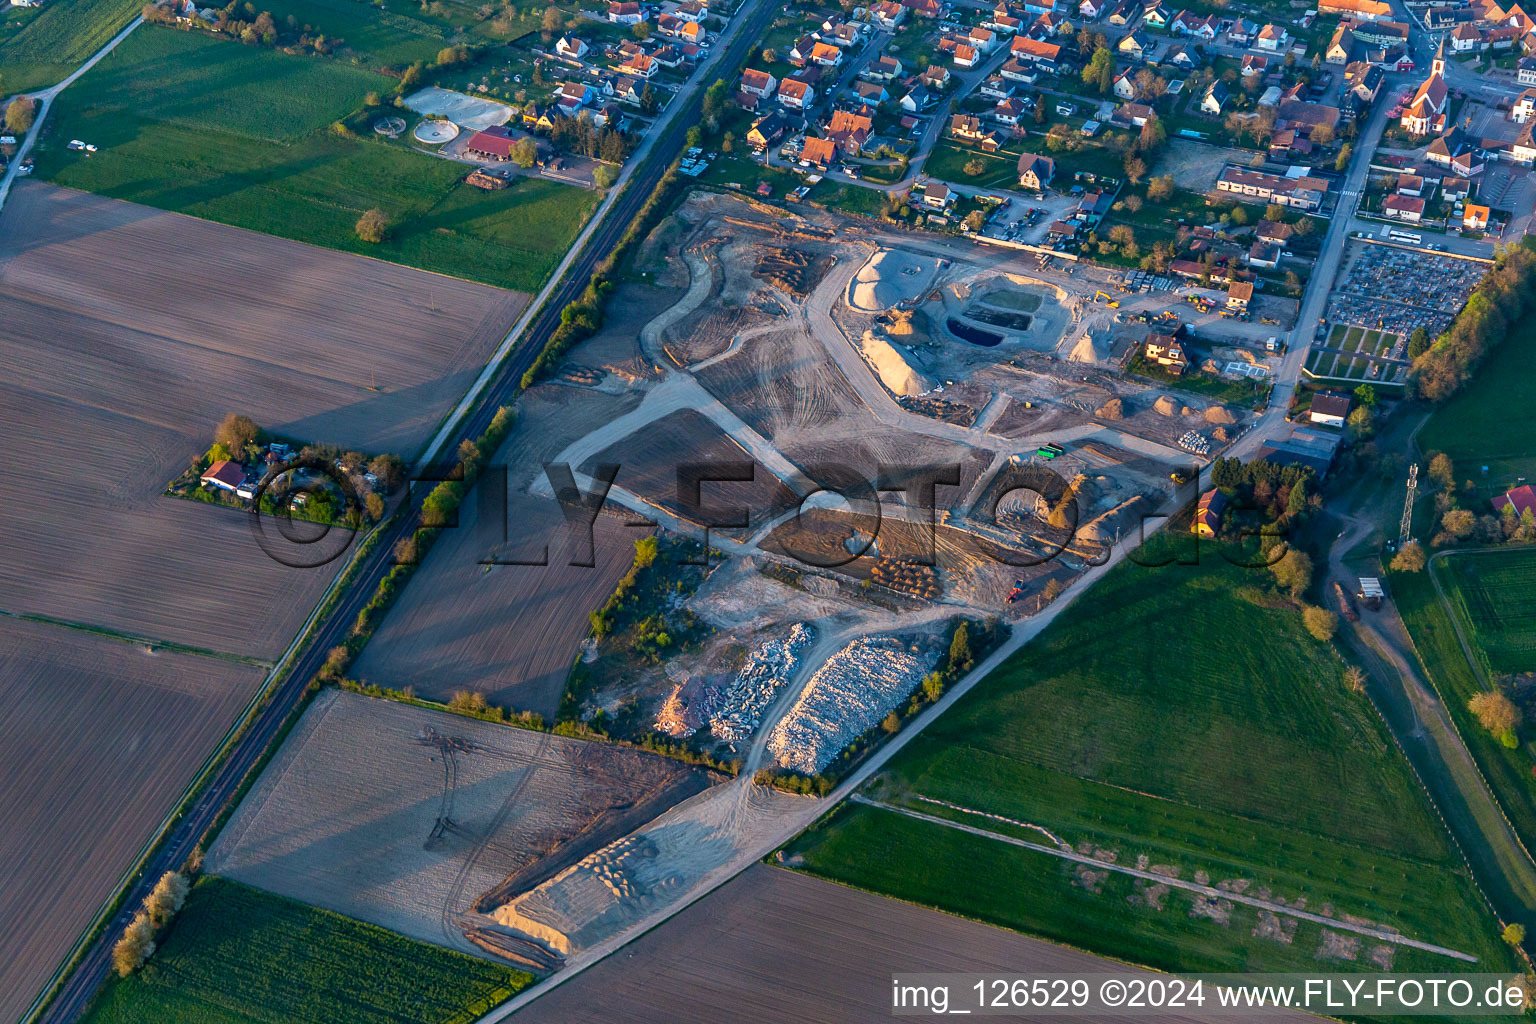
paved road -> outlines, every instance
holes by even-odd
[[[39,92],[27,94],[39,102],[33,125],[21,143],[0,183],[0,208],[4,205],[13,181],[18,175],[23,160],[29,153],[39,135],[53,100],[61,92],[89,70],[143,23],[142,17],[137,17],[77,69],[60,83]]]
[[[111,948],[157,877],[182,865],[302,698],[307,682],[319,671],[328,650],[339,644],[391,565],[390,553],[396,541],[410,535],[417,525],[423,486],[386,526],[372,553],[359,564],[357,578],[318,627],[313,640],[298,655],[288,676],[237,742],[211,782],[184,813],[128,891],[124,906],[74,970],[39,1020],[52,1024],[65,1024],[78,1018],[107,974]],[[701,118],[702,90],[678,98],[675,114],[651,144],[649,159],[632,174],[629,188],[618,196],[547,302],[533,316],[528,329],[511,341],[508,357],[487,374],[482,403],[441,435],[455,446],[459,440],[476,438],[484,432],[498,407],[516,398],[522,376],[560,322],[560,311],[581,293],[597,263],[612,252],[665,171],[684,147],[687,129]],[[717,62],[726,68],[740,64],[765,31],[776,8],[760,0],[747,0],[738,16],[728,46],[717,49]]]

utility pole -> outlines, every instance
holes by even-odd
[[[1407,483],[1405,504],[1400,525],[1400,548],[1408,543],[1411,538],[1412,517],[1419,465],[1415,462],[1410,467]]]

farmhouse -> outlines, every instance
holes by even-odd
[[[1220,528],[1221,520],[1227,501],[1225,494],[1221,490],[1213,488],[1202,495],[1198,503],[1191,531],[1202,537],[1215,538]]]
[[[230,460],[219,460],[211,465],[199,478],[200,484],[231,492],[236,491],[246,476],[244,468],[239,464]]]
[[[1237,310],[1246,310],[1252,299],[1254,288],[1252,281],[1233,281],[1228,285],[1226,304],[1227,308]]]

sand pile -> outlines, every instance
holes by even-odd
[[[1094,416],[1104,420],[1117,421],[1123,419],[1126,413],[1125,404],[1121,398],[1117,397],[1111,399],[1095,410]]]
[[[1235,416],[1222,405],[1213,405],[1205,410],[1204,417],[1207,422],[1215,424],[1232,424],[1236,422]]]
[[[1212,438],[1218,441],[1225,442],[1229,440],[1229,435],[1225,427],[1217,426],[1212,432]]]
[[[875,370],[884,385],[897,396],[910,396],[924,393],[932,389],[932,382],[913,370],[898,351],[886,339],[866,330],[862,336],[860,348],[862,354]]]
[[[1180,408],[1180,416],[1188,416],[1196,414],[1199,411],[1192,407],[1185,405]]]
[[[1154,410],[1159,414],[1165,416],[1174,416],[1178,410],[1178,406],[1167,396],[1160,396],[1155,402],[1153,406]]]
[[[854,309],[865,312],[882,312],[903,301],[916,300],[928,290],[936,269],[935,260],[909,253],[893,250],[880,250],[874,253],[849,284],[848,302]]]
[[[912,315],[910,311],[894,311],[891,315],[890,323],[886,327],[887,334],[891,336],[908,336],[914,334],[914,329],[912,325]]]
[[[1102,352],[1090,334],[1085,332],[1075,344],[1068,356],[1070,362],[1097,363],[1102,362],[1104,357]]]
[[[1116,537],[1135,527],[1140,510],[1145,499],[1139,494],[1133,496],[1078,529],[1077,539],[1106,546],[1115,542]]]

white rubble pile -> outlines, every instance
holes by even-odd
[[[781,767],[810,775],[822,771],[850,741],[875,725],[913,691],[936,661],[936,651],[890,636],[857,638],[826,661],[814,674],[797,702],[771,732],[767,745]]]
[[[756,729],[764,712],[791,676],[799,662],[799,652],[813,640],[813,633],[805,624],[796,623],[786,637],[767,641],[750,654],[741,670],[720,696],[715,710],[710,719],[710,729],[717,738],[733,742],[749,738]]]

